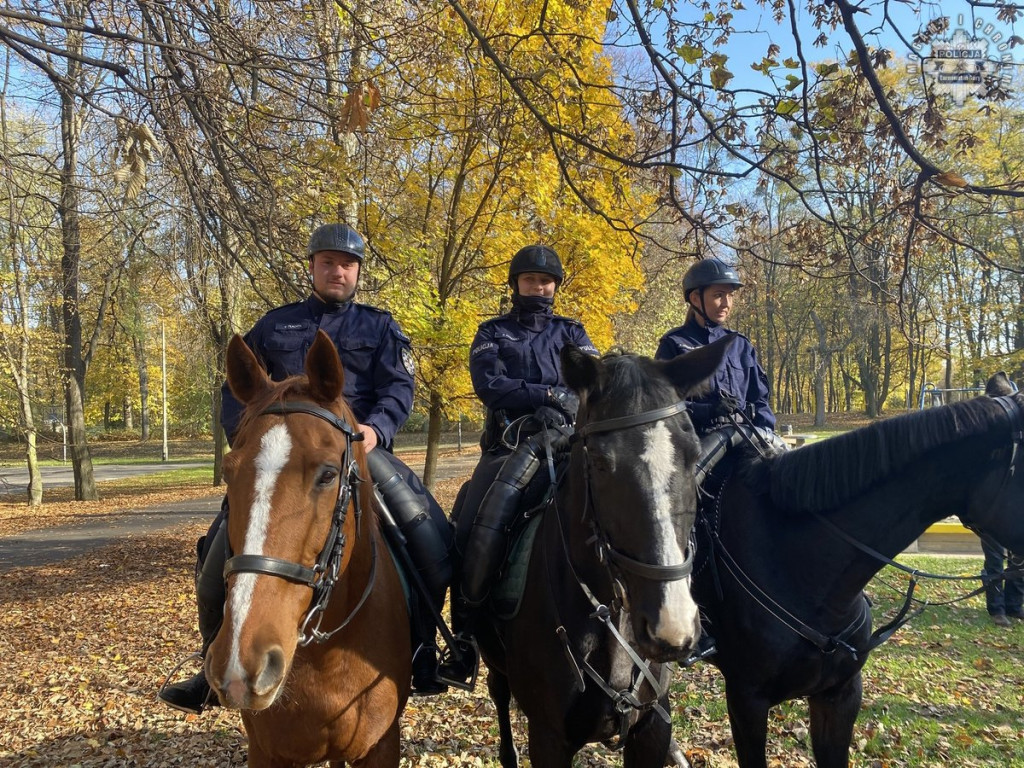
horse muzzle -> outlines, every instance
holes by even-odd
[[[232,709],[258,711],[268,708],[277,700],[287,676],[288,664],[284,651],[279,647],[273,647],[260,654],[252,654],[248,663],[232,659],[218,672],[217,656],[212,652],[207,655],[205,672],[211,687],[217,695],[222,705]]]
[[[634,604],[632,612],[634,639],[638,648],[646,658],[660,662],[674,661],[688,656],[698,642],[701,632],[699,611],[689,592],[687,580],[664,585],[668,592],[667,598],[659,602],[656,610],[644,610],[641,603]]]

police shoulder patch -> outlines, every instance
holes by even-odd
[[[406,371],[411,375],[415,375],[415,362],[411,350],[408,346],[403,346],[400,353],[402,364]]]

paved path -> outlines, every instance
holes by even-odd
[[[94,464],[93,470],[95,481],[101,482],[173,470],[209,467],[211,462],[156,462],[143,464]],[[12,496],[24,497],[29,481],[28,468],[0,468],[0,478],[3,482],[0,488],[0,501]],[[72,486],[74,482],[72,465],[68,464],[60,466],[42,466],[40,470],[44,487]]]
[[[143,508],[121,510],[114,513],[88,516],[80,523],[26,531],[10,537],[0,538],[0,573],[13,568],[50,564],[79,555],[123,537],[149,533],[199,522],[209,523],[220,508],[223,492],[218,492],[208,497]],[[479,452],[476,448],[459,453],[440,457],[438,461],[438,479],[449,479],[471,473],[479,457]],[[150,472],[189,466],[184,464],[170,465],[160,463],[156,465],[131,465],[129,467],[153,466]],[[113,469],[125,468],[130,465],[108,465]],[[113,473],[112,477],[126,476]],[[418,472],[422,467],[413,466]]]

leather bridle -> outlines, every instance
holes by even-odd
[[[345,437],[345,447],[342,458],[342,470],[344,477],[339,478],[339,491],[325,543],[312,568],[292,561],[262,555],[242,554],[231,556],[224,565],[224,580],[233,574],[252,573],[273,576],[310,587],[313,591],[310,605],[300,625],[298,646],[306,646],[313,642],[324,642],[347,625],[363,605],[370,593],[375,580],[377,555],[376,542],[371,536],[372,548],[371,572],[360,600],[341,624],[328,632],[320,631],[320,624],[334,588],[340,579],[340,568],[346,545],[344,527],[350,502],[354,509],[358,537],[362,513],[358,494],[352,491],[361,481],[353,451],[353,443],[363,439],[363,434],[332,412],[312,402],[294,401],[270,404],[258,416],[271,415],[306,414],[322,419],[343,433]]]
[[[687,545],[684,562],[673,565],[652,564],[637,560],[623,553],[612,546],[606,534],[601,530],[595,515],[590,515],[590,524],[595,534],[589,542],[595,544],[600,562],[614,565],[617,569],[648,580],[657,581],[675,581],[689,576],[692,571],[694,559],[694,546]],[[631,415],[589,422],[578,429],[570,440],[580,443],[583,452],[585,492],[584,518],[588,517],[587,510],[597,508],[592,494],[590,478],[590,465],[587,438],[592,435],[610,432],[661,421],[686,411],[687,401],[677,401],[671,405]]]

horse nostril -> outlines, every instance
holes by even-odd
[[[285,671],[285,655],[281,647],[275,647],[264,653],[263,666],[255,680],[254,691],[258,695],[264,695],[280,685]]]

